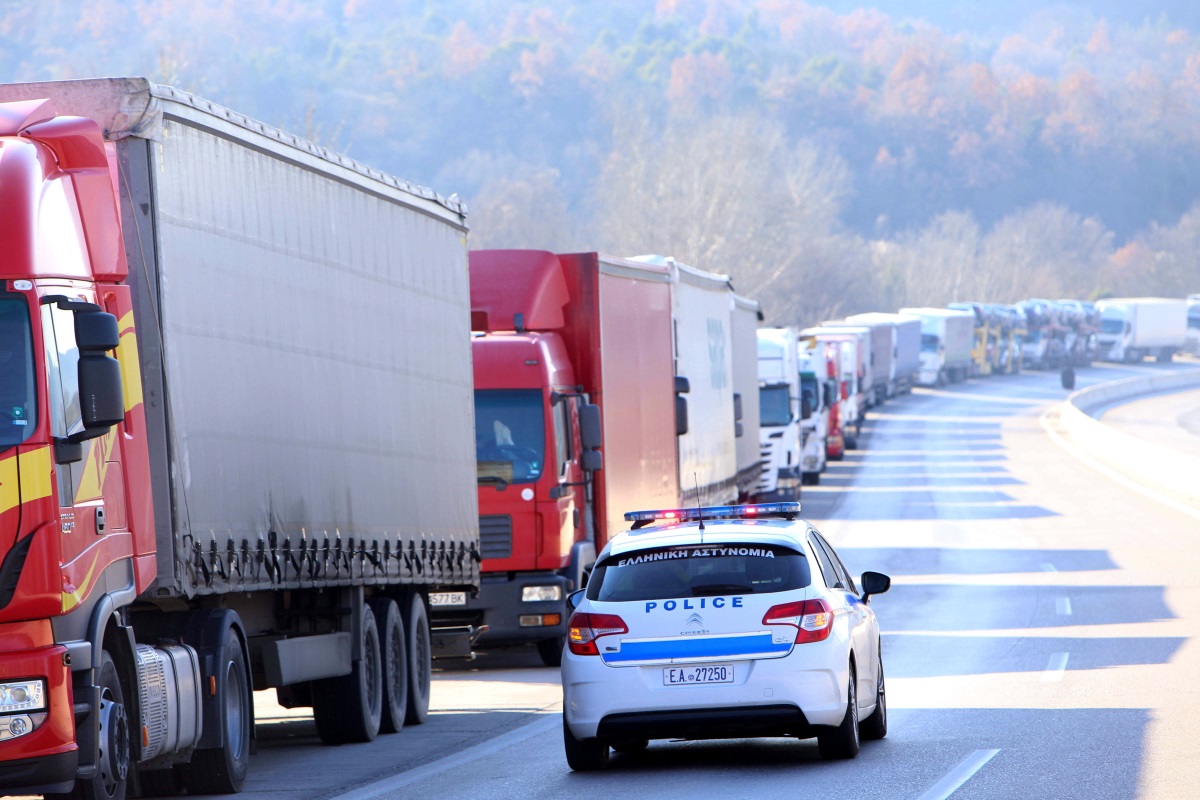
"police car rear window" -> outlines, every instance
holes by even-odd
[[[712,544],[699,546],[656,548],[611,556],[596,567],[588,583],[587,595],[590,600],[619,602],[739,594],[751,594],[789,591],[809,586],[811,579],[808,561],[801,553],[787,548],[766,545]]]

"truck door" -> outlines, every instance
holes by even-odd
[[[132,555],[128,538],[120,539],[121,544],[107,547],[104,560],[88,553],[106,544],[111,534],[126,528],[124,491],[117,431],[115,427],[101,437],[82,441],[82,459],[56,465],[56,486],[60,512],[64,574],[64,604],[80,601],[105,567],[115,559]],[[41,305],[41,320],[48,389],[48,403],[52,436],[64,438],[83,429],[78,376],[79,350],[75,338],[74,313],[49,303]]]

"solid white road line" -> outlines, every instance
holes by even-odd
[[[335,796],[337,800],[373,800],[425,779],[496,753],[528,739],[560,728],[562,724],[562,713],[541,714],[538,720],[457,753],[427,764]]]
[[[1069,653],[1065,652],[1059,652],[1051,655],[1046,668],[1042,676],[1043,682],[1054,682],[1062,680],[1069,658]]]
[[[999,753],[1000,749],[976,750],[950,772],[944,778],[918,798],[918,800],[946,800],[973,776],[978,770]]]

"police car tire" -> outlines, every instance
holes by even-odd
[[[564,713],[563,720],[564,748],[568,764],[572,770],[583,772],[604,769],[609,764],[610,748],[607,742],[595,739],[578,740],[570,730]]]
[[[818,735],[819,752],[823,758],[831,760],[853,758],[857,756],[860,748],[856,684],[857,679],[854,665],[851,662],[847,694],[847,709],[842,722],[836,727],[828,729]]]
[[[864,740],[877,740],[885,738],[887,734],[887,717],[885,679],[882,661],[880,657],[878,668],[878,674],[876,694],[876,707],[872,714],[860,722],[860,738]]]

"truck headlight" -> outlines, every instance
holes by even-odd
[[[45,708],[44,696],[45,692],[45,683],[41,680],[27,680],[23,681],[10,681],[0,683],[0,714],[8,714]]]
[[[562,599],[562,594],[561,587],[557,585],[551,586],[526,586],[522,588],[522,602],[537,602],[558,601]]]

